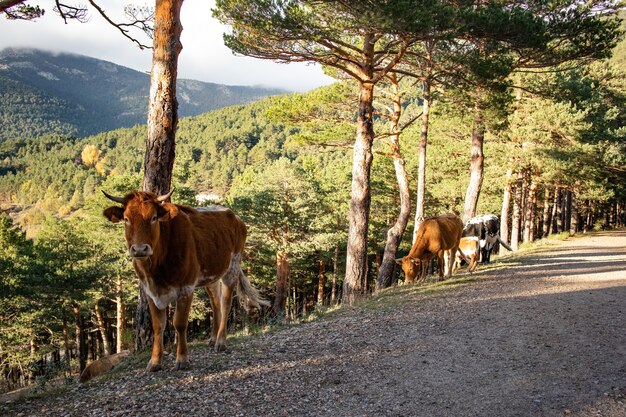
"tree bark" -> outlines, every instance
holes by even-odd
[[[87,347],[84,329],[83,319],[80,313],[80,308],[78,305],[74,305],[73,308],[75,320],[76,343],[79,362],[79,372],[81,372],[85,369],[87,361]]]
[[[528,193],[526,201],[523,239],[525,243],[533,241],[534,235],[534,225],[537,185],[536,181],[532,178],[528,189]]]
[[[284,319],[286,311],[285,310],[288,293],[288,282],[290,271],[290,266],[287,254],[283,253],[277,252],[276,257],[276,268],[277,272],[275,292],[275,297],[273,306],[273,310],[276,317]]]
[[[550,230],[551,218],[551,208],[550,203],[551,199],[551,195],[549,186],[545,183],[544,190],[544,195],[543,218],[542,233],[541,237],[544,238],[547,236]]]
[[[420,135],[418,163],[418,180],[415,218],[412,242],[414,243],[419,228],[424,219],[425,192],[426,174],[426,166],[427,144],[429,124],[429,113],[431,101],[431,84],[429,79],[426,79],[423,84],[423,101],[422,122]]]
[[[339,243],[335,243],[335,249],[333,259],[333,274],[331,292],[330,305],[335,305],[337,298],[337,284],[338,270],[339,248]]]
[[[472,131],[472,147],[470,167],[470,181],[466,192],[464,210],[462,218],[464,223],[475,216],[483,180],[483,175],[484,159],[483,148],[485,129],[484,125],[483,112],[482,108],[476,103],[474,111],[474,125]]]
[[[173,166],[175,157],[175,137],[178,120],[178,105],[176,97],[176,86],[178,57],[182,47],[180,40],[182,29],[180,18],[180,11],[182,4],[182,0],[156,0],[152,66],[148,110],[148,132],[144,165],[143,189],[163,195],[170,191]]]
[[[523,171],[519,169],[517,176],[515,191],[515,195],[513,207],[512,221],[511,234],[511,247],[515,252],[519,247],[519,236],[521,217],[521,209],[523,190]]]
[[[382,261],[378,270],[377,289],[387,288],[392,285],[392,280],[395,269],[395,257],[410,216],[410,192],[405,164],[400,151],[400,143],[399,122],[402,110],[401,99],[397,83],[393,83],[393,89],[394,93],[393,112],[391,124],[391,135],[389,139],[389,144],[394,166],[399,191],[400,201],[400,211],[394,225],[387,231],[387,238]],[[422,126],[422,136],[424,133],[424,126]],[[427,112],[427,106],[423,105],[426,112]],[[420,149],[420,164],[422,163]],[[425,140],[424,138],[424,154],[425,152]],[[423,218],[423,206],[421,213]],[[418,199],[420,193],[418,188]]]
[[[162,195],[170,192],[173,167],[175,156],[175,137],[178,120],[178,105],[176,97],[176,87],[178,56],[183,47],[180,41],[182,26],[180,19],[180,11],[183,0],[156,0],[154,24],[153,54],[148,109],[148,131],[144,164],[143,190]],[[149,347],[153,336],[147,303],[144,291],[140,289],[137,310],[137,325],[136,334],[141,337],[135,339],[135,346],[138,351]]]
[[[558,219],[560,215],[560,196],[561,190],[559,186],[555,185],[554,195],[553,200],[553,206],[552,211],[551,230],[552,230],[551,234],[558,234]]]
[[[506,243],[510,243],[509,236],[509,225],[508,221],[512,187],[511,182],[512,173],[512,169],[507,169],[506,174],[506,180],[504,188],[502,206],[500,220],[500,238]],[[499,245],[499,254],[502,256],[506,249],[501,245]]]
[[[324,304],[324,300],[325,278],[325,261],[320,259],[319,263],[318,284],[317,299],[317,303],[320,307]]]
[[[125,321],[124,308],[122,296],[123,286],[122,277],[118,275],[116,282],[116,352],[120,352],[124,349],[123,342],[123,334],[125,325]]]
[[[370,171],[373,158],[372,147],[374,135],[373,124],[373,84],[364,81],[360,87],[358,121],[357,131],[353,154],[352,185],[351,198],[349,212],[349,224],[346,263],[346,272],[343,286],[342,303],[348,305],[352,305],[356,298],[362,294],[363,288],[362,284],[366,278],[367,268],[367,246],[371,196],[370,183]]]
[[[98,328],[101,335],[103,346],[103,352],[104,356],[109,356],[111,353],[109,340],[107,331],[106,324],[103,314],[99,307],[98,303],[96,301],[94,308],[95,315]]]
[[[570,235],[574,235],[578,232],[579,222],[579,213],[577,200],[575,194],[571,191],[570,198],[571,204],[570,223],[570,227],[569,231]]]

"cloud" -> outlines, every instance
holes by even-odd
[[[284,64],[246,57],[236,56],[223,44],[222,34],[228,29],[212,18],[210,10],[215,2],[203,0],[185,0],[181,10],[181,19],[183,27],[181,38],[183,49],[179,57],[178,77],[231,85],[259,85],[284,88],[293,91],[306,91],[319,86],[330,84],[333,80],[324,74],[320,66],[300,63]],[[53,12],[54,2],[49,0],[40,0],[39,4],[46,10],[46,15],[34,22],[4,20],[0,25],[0,50],[9,47],[29,47],[58,52],[76,53],[112,62],[149,73],[151,65],[151,50],[141,50],[113,27],[107,23],[92,9],[89,23],[70,22],[66,24]],[[123,3],[113,0],[99,0],[98,4],[111,16],[121,21],[123,14]],[[144,43],[150,44],[150,40],[145,38]]]

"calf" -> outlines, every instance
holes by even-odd
[[[453,271],[454,273],[460,266],[462,261],[465,260],[468,262],[468,272],[472,273],[476,269],[478,262],[480,254],[479,238],[472,236],[470,237],[464,237],[460,239],[459,247],[456,256]]]

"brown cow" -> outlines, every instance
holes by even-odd
[[[261,305],[270,305],[267,301],[260,298],[258,292],[250,283],[241,269],[241,261],[247,232],[244,223],[229,209],[217,206],[197,209],[167,202],[172,193],[162,196],[147,192],[132,192],[123,197],[115,197],[105,193],[108,198],[122,205],[106,208],[103,213],[112,223],[124,222],[126,240],[136,273],[147,296],[154,332],[152,355],[147,367],[148,372],[162,369],[163,345],[163,332],[166,321],[166,308],[170,302],[177,301],[173,320],[177,335],[176,369],[189,368],[187,345],[187,328],[194,288],[204,286],[208,292],[213,312],[213,323],[210,343],[214,345],[216,351],[225,350],[227,322],[232,303],[233,292],[236,286],[245,309],[253,307],[259,309]]]
[[[461,237],[458,250],[454,264],[453,271],[454,273],[460,267],[462,260],[466,260],[468,263],[468,272],[472,273],[476,269],[480,255],[481,248],[479,242],[479,238],[474,236],[468,237]]]
[[[452,263],[455,260],[453,254],[456,254],[463,229],[463,224],[457,215],[451,214],[446,214],[441,216],[425,219],[418,229],[413,247],[407,256],[401,258],[401,265],[408,283],[412,283],[417,275],[419,266],[421,266],[422,273],[421,277],[425,277],[425,271],[428,261],[436,255],[438,259],[439,278],[443,280],[444,270],[448,279],[451,275]],[[446,264],[444,267],[444,255],[447,255]]]

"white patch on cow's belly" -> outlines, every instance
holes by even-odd
[[[150,297],[157,308],[161,310],[165,309],[169,304],[175,301],[182,296],[188,296],[192,294],[195,288],[194,286],[187,286],[180,288],[172,288],[167,292],[163,294],[159,295],[153,293],[149,285],[142,284],[144,290],[146,293],[146,295]]]

